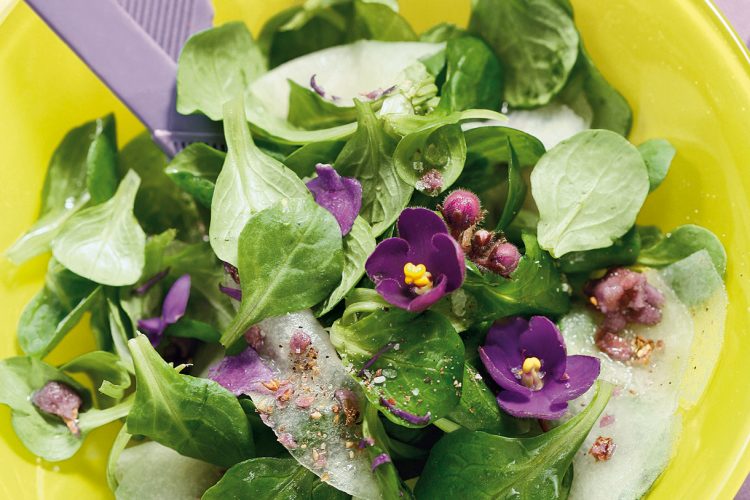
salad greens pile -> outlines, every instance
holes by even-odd
[[[685,370],[653,336],[671,326],[684,331],[684,359],[704,309],[719,308],[727,259],[721,243],[708,229],[688,224],[668,231],[635,223],[646,197],[663,182],[677,150],[663,138],[630,144],[631,108],[595,67],[577,30],[568,0],[475,0],[468,28],[442,23],[419,35],[399,13],[396,0],[310,0],[270,19],[255,39],[242,23],[229,23],[193,35],[179,59],[176,108],[183,114],[200,113],[223,124],[227,151],[196,143],[168,159],[144,133],[118,149],[112,114],[74,128],[61,141],[48,165],[38,220],[5,254],[16,264],[51,251],[44,286],[20,314],[17,336],[24,355],[0,361],[0,402],[10,407],[15,433],[33,454],[52,462],[75,455],[91,430],[118,420],[124,422],[109,457],[107,480],[117,498],[327,498],[585,498],[599,462],[613,458],[612,437],[598,436],[618,416],[616,444],[629,454],[628,416],[656,411],[617,395],[632,382],[670,372],[676,382],[659,406],[666,430],[675,412],[680,375]],[[55,367],[44,360],[81,321],[88,321],[97,349]],[[628,490],[636,497],[648,489],[668,458],[669,437],[663,439],[664,458]]]

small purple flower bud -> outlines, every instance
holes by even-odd
[[[487,268],[493,272],[507,278],[513,273],[517,267],[521,257],[521,255],[516,246],[508,242],[498,242],[491,251],[487,259]]]
[[[309,335],[303,331],[299,330],[293,334],[290,340],[290,349],[292,354],[298,355],[302,354],[306,352],[311,343],[311,339]]]
[[[464,190],[456,190],[449,194],[445,199],[440,211],[451,230],[459,233],[464,231],[477,223],[481,220],[482,213],[480,200],[474,193]],[[487,231],[483,231],[486,233],[491,237]]]
[[[67,384],[55,381],[50,381],[32,395],[31,402],[43,412],[57,416],[62,419],[72,433],[77,436],[80,432],[77,423],[78,415],[82,400],[79,394]]]
[[[428,195],[437,195],[443,187],[444,182],[442,174],[437,169],[430,169],[417,182],[415,187],[420,191]]]
[[[472,237],[471,244],[471,248],[474,253],[478,254],[482,254],[492,242],[493,236],[492,232],[482,229],[481,229],[476,231]]]

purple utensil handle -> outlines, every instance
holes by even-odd
[[[176,94],[177,56],[187,37],[194,32],[212,26],[213,10],[208,0],[26,0],[32,9],[60,36],[92,70],[150,130],[155,142],[171,157],[192,142],[206,142],[216,147],[222,147],[223,137],[220,125],[200,115],[184,116],[176,112]]]

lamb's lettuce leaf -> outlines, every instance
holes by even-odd
[[[726,273],[727,259],[726,251],[717,236],[707,229],[693,224],[687,224],[676,228],[664,236],[657,230],[643,246],[638,256],[638,263],[642,265],[659,268],[675,263],[701,250],[707,251],[720,277]],[[645,228],[639,228],[641,232]]]
[[[212,248],[220,259],[233,265],[238,265],[237,248],[239,236],[249,218],[254,214],[285,198],[310,196],[305,184],[291,171],[278,161],[260,151],[253,141],[244,118],[244,109],[242,97],[228,103],[225,107],[225,132],[228,148],[228,152],[221,172],[218,176],[211,207],[211,219],[209,233]]]
[[[300,465],[292,458],[281,458],[257,457],[237,464],[228,470],[218,482],[206,491],[202,498],[204,500],[221,500],[229,498],[251,498],[261,500],[282,500],[290,498],[308,498],[318,500],[342,500],[350,497],[346,494],[322,482],[311,472]]]
[[[123,179],[114,196],[104,203],[80,211],[67,220],[62,229],[52,243],[53,254],[57,260],[70,270],[81,276],[103,285],[118,286],[133,284],[140,277],[144,262],[145,235],[133,214],[133,206],[140,183],[140,178],[135,172],[129,171]]]
[[[103,410],[90,407],[90,396],[84,388],[62,371],[35,358],[27,357],[14,357],[0,361],[0,402],[11,408],[11,421],[15,432],[26,448],[35,455],[49,461],[58,461],[68,459],[77,452],[89,431],[126,416],[132,404],[132,397],[117,405]],[[50,381],[56,381],[64,383],[75,390],[82,398],[84,403],[78,418],[79,436],[74,435],[61,419],[44,415],[32,404],[31,395]]]
[[[463,343],[448,320],[439,314],[432,312],[415,315],[396,308],[388,309],[382,307],[358,319],[350,314],[335,323],[331,330],[331,340],[345,363],[352,366],[352,375],[360,382],[369,401],[378,407],[389,420],[406,427],[421,427],[449,414],[459,402],[463,375]],[[396,408],[425,419],[423,423],[413,423],[394,413],[383,405],[382,399],[388,400]],[[361,376],[359,371],[375,357],[377,358]],[[381,382],[374,373],[382,369]],[[355,309],[359,307],[354,303],[350,307]]]
[[[335,218],[325,209],[316,204],[310,196],[282,201],[250,217],[239,238],[239,257],[238,266],[241,278],[242,300],[238,313],[222,335],[221,342],[228,347],[239,339],[249,327],[267,318],[312,307],[326,298],[341,280],[344,263],[340,228]]]
[[[664,139],[651,139],[637,146],[642,156],[648,170],[649,180],[649,191],[652,192],[662,183],[666,176],[672,161],[676,153],[676,149],[672,146],[670,142]]]
[[[363,196],[360,214],[371,226],[374,236],[379,236],[396,220],[402,209],[406,207],[413,189],[400,178],[396,171],[393,158],[396,145],[395,140],[384,131],[381,122],[368,105],[355,100],[358,113],[358,127],[356,133],[346,144],[334,163],[336,170],[343,176],[355,177],[362,184]]]
[[[173,182],[185,192],[190,195],[199,203],[206,208],[210,208],[217,178],[225,161],[226,153],[212,148],[204,143],[194,143],[178,153],[166,167],[165,172]]]
[[[622,236],[632,227],[649,190],[648,171],[637,148],[614,132],[603,130],[583,131],[562,142],[546,153],[538,162],[531,174],[531,191],[539,211],[538,237],[540,246],[558,258],[572,251],[583,251],[606,247]]]
[[[235,396],[214,381],[180,374],[172,367],[165,363],[154,349],[146,336],[140,335],[128,342],[135,368],[137,389],[134,403],[127,420],[128,432],[143,435],[175,450],[183,455],[225,467],[229,467],[253,455],[254,449],[252,436],[247,419]]]
[[[113,115],[108,115],[75,128],[68,132],[56,149],[49,163],[41,197],[41,206],[38,221],[6,251],[6,255],[13,263],[20,264],[31,258],[48,250],[51,242],[69,218],[89,203],[99,203],[111,197],[117,186],[115,121]]]
[[[598,383],[594,398],[587,408],[570,420],[548,432],[532,438],[510,438],[493,435],[481,431],[473,432],[463,430],[447,434],[434,447],[416,488],[417,497],[429,498],[438,497],[474,497],[511,498],[523,492],[524,498],[566,498],[572,481],[571,464],[582,443],[604,409],[612,392],[612,386],[607,383]]]
[[[474,3],[468,31],[480,36],[490,45],[501,62],[505,71],[504,99],[513,106],[523,108],[540,106],[548,103],[562,90],[577,60],[579,37],[573,21],[554,0],[479,0]]]
[[[481,39],[468,36],[448,40],[446,47],[446,55],[447,73],[441,89],[441,99],[438,108],[449,112],[477,108],[499,110],[502,98],[503,82],[503,76],[500,64],[493,52]]]
[[[180,53],[177,77],[177,110],[184,114],[200,112],[215,120],[220,120],[223,116],[223,105],[245,91],[248,85],[265,71],[265,60],[246,26],[241,22],[232,22],[191,35]]]

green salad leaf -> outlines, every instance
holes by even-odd
[[[407,20],[398,14],[397,2],[391,2],[375,0],[354,0],[354,38],[388,41],[416,41],[417,36]]]
[[[401,179],[396,171],[393,158],[396,143],[384,130],[379,120],[369,106],[359,101],[354,101],[358,114],[358,125],[356,133],[348,141],[334,163],[336,170],[343,176],[355,177],[361,183],[363,192],[362,207],[359,214],[371,225],[374,236],[379,236],[395,221],[402,210],[406,207],[413,189]]]
[[[47,173],[42,191],[39,218],[35,224],[6,251],[7,257],[16,264],[20,264],[31,258],[48,250],[51,242],[69,218],[89,203],[99,203],[111,197],[116,187],[116,148],[115,123],[113,115],[108,115],[75,128],[68,132],[54,152],[47,169]]]
[[[147,234],[156,234],[174,228],[181,239],[188,241],[200,240],[205,232],[204,224],[199,215],[194,201],[179,189],[165,173],[168,158],[154,143],[147,131],[136,137],[123,147],[118,157],[118,165],[121,176],[125,176],[129,169],[137,173],[141,181],[134,203],[134,213],[141,226]]]
[[[116,286],[128,285],[136,282],[142,271],[144,260],[145,235],[133,214],[133,206],[140,183],[140,178],[135,172],[129,171],[120,184],[113,198],[102,204],[87,208],[77,213],[67,220],[61,231],[52,242],[52,253],[58,261],[73,272],[92,281],[105,285]]]
[[[267,209],[260,211],[249,219],[239,238],[239,270],[241,278],[242,301],[237,315],[221,337],[222,345],[229,346],[239,339],[249,327],[267,318],[311,307],[325,299],[341,280],[344,261],[340,228],[335,218],[325,209],[316,204],[311,197],[306,197],[281,201]]]
[[[90,396],[78,383],[63,372],[35,358],[27,357],[14,357],[0,361],[0,403],[11,408],[11,421],[16,434],[30,452],[48,461],[60,461],[69,458],[77,452],[89,431],[126,416],[132,404],[132,398],[110,408],[102,410],[89,407]],[[31,402],[31,395],[50,381],[56,381],[64,383],[72,388],[83,398],[84,405],[77,421],[81,436],[75,436],[59,418],[44,415]]]
[[[99,297],[101,291],[100,287],[95,288],[89,295],[81,299],[79,303],[72,308],[67,308],[58,300],[56,296],[45,287],[26,307],[20,316],[17,333],[19,344],[26,355],[42,358],[46,356],[80,321],[85,313]]]
[[[168,177],[182,190],[193,197],[196,201],[206,208],[210,208],[217,178],[221,171],[227,154],[202,143],[193,143],[177,154],[167,166],[165,172]]]
[[[566,273],[585,273],[600,269],[622,266],[628,266],[636,263],[641,249],[641,238],[634,226],[625,235],[615,240],[611,246],[594,250],[570,252],[562,256],[558,261],[560,269]]]
[[[599,382],[593,401],[582,412],[558,427],[538,436],[530,438],[511,438],[498,436],[479,431],[462,430],[447,434],[433,448],[415,491],[418,498],[455,497],[488,498],[514,498],[545,499],[566,498],[572,477],[570,466],[575,455],[606,405],[612,392],[611,384]]]
[[[508,193],[501,217],[496,226],[496,231],[504,231],[518,214],[525,200],[527,191],[527,187],[522,173],[521,166],[510,138],[507,138],[508,162]]]
[[[638,257],[637,262],[642,265],[657,268],[667,266],[683,259],[701,250],[707,251],[720,277],[726,273],[727,259],[726,251],[720,240],[708,229],[692,224],[688,224],[679,227],[664,236],[657,230],[656,238],[652,238],[644,244]],[[645,228],[639,228],[642,232]]]
[[[224,165],[217,179],[211,207],[211,221],[209,231],[211,246],[219,259],[237,266],[237,242],[240,234],[251,215],[271,206],[278,200],[309,195],[307,188],[297,176],[278,161],[261,152],[253,142],[244,117],[242,97],[229,102],[226,106],[224,122],[228,151]]]
[[[297,149],[286,158],[283,163],[301,178],[309,178],[316,175],[315,167],[318,163],[325,164],[332,164],[345,145],[345,141],[321,141],[307,144]]]
[[[448,320],[440,315],[429,311],[417,316],[399,309],[379,309],[362,318],[351,321],[344,319],[337,321],[331,329],[331,340],[345,363],[353,367],[355,377],[362,385],[369,401],[380,408],[388,419],[404,427],[421,427],[449,414],[459,402],[463,375],[463,343]],[[382,404],[382,399],[389,400],[394,407],[426,419],[424,424],[412,423],[390,411]],[[357,372],[374,357],[378,358],[367,369],[370,374],[382,370],[382,382],[377,380],[375,375],[364,374],[367,379],[362,380]]]
[[[62,365],[60,369],[67,373],[83,373],[87,375],[96,390],[96,398],[100,407],[109,407],[119,402],[124,396],[126,391],[131,385],[131,378],[127,367],[118,356],[110,352],[100,351],[92,351],[83,354]]]
[[[513,436],[522,434],[528,431],[528,420],[515,419],[500,411],[494,395],[484,382],[481,376],[471,364],[465,362],[461,398],[457,407],[444,418],[471,431],[480,431],[507,436]]]
[[[469,36],[449,39],[446,46],[446,55],[447,73],[441,89],[441,98],[438,108],[450,112],[478,108],[494,110],[499,110],[502,98],[503,82],[503,76],[500,64],[493,52],[482,40]]]
[[[374,251],[376,244],[375,238],[369,225],[361,217],[357,217],[351,230],[343,239],[343,246],[344,262],[341,281],[329,296],[315,311],[317,317],[322,316],[332,310],[356,285],[365,273],[365,263],[370,254]]]
[[[661,270],[661,275],[680,300],[687,306],[693,308],[706,303],[723,284],[722,277],[717,270],[711,256],[707,250],[700,250],[685,258],[667,266]]]
[[[292,458],[281,458],[260,457],[247,460],[231,467],[215,485],[207,490],[201,500],[239,500],[249,498],[260,500],[283,500],[291,498],[307,498],[315,500],[336,500],[349,498],[346,494],[322,482],[311,472],[300,465]]]
[[[566,313],[570,306],[570,299],[565,290],[560,273],[548,253],[540,248],[535,237],[529,234],[522,235],[526,250],[516,269],[508,279],[492,273],[482,273],[474,267],[469,266],[465,282],[458,296],[452,300],[453,312],[460,318],[465,318],[475,323],[494,320],[514,315],[523,315],[538,314],[554,316]]]
[[[465,30],[451,23],[447,23],[443,22],[435,25],[424,32],[419,37],[419,41],[433,43],[447,42],[452,39],[463,37],[467,34]]]
[[[662,183],[666,176],[672,161],[676,153],[676,149],[672,146],[670,142],[664,139],[650,139],[637,147],[642,156],[648,170],[649,180],[649,192],[653,191]]]
[[[152,441],[132,446],[122,451],[112,468],[112,475],[116,485],[113,489],[116,500],[158,500],[166,495],[175,499],[199,499],[204,492],[221,478],[222,474],[221,468],[202,461],[180,455],[176,451]]]
[[[293,125],[304,129],[313,130],[324,129],[350,123],[356,121],[357,116],[356,109],[352,106],[340,106],[331,101],[324,98],[309,88],[301,85],[292,80],[288,80],[289,89],[289,106],[288,121]]]
[[[466,145],[463,133],[459,124],[453,124],[443,125],[439,122],[424,127],[404,137],[399,143],[394,153],[393,160],[397,171],[402,180],[419,191],[430,196],[435,196],[447,190],[459,177],[464,165],[466,157]],[[440,182],[436,189],[430,180],[426,179],[435,175],[439,176]]]
[[[183,455],[224,467],[229,467],[251,456],[254,450],[253,439],[246,417],[235,396],[214,381],[179,374],[174,368],[165,363],[151,345],[147,337],[140,335],[127,342],[134,363],[137,387],[134,403],[127,420],[128,432],[143,435],[175,450]]]
[[[549,103],[563,88],[575,64],[578,53],[579,36],[573,21],[554,0],[477,0],[473,5],[469,27],[469,31],[480,36],[488,43],[502,63],[505,74],[504,98],[510,105],[523,108],[540,106]]]
[[[266,70],[264,58],[246,26],[241,22],[232,22],[193,34],[184,45],[179,58],[177,78],[177,110],[184,114],[200,112],[215,120],[221,120],[224,110],[223,105],[245,91],[248,85]]]
[[[615,133],[605,130],[583,131],[562,142],[546,153],[539,161],[531,174],[531,190],[539,211],[538,237],[540,246],[558,258],[572,251],[592,250],[609,246],[632,227],[648,192],[649,186],[647,169],[638,150],[625,139]]]

